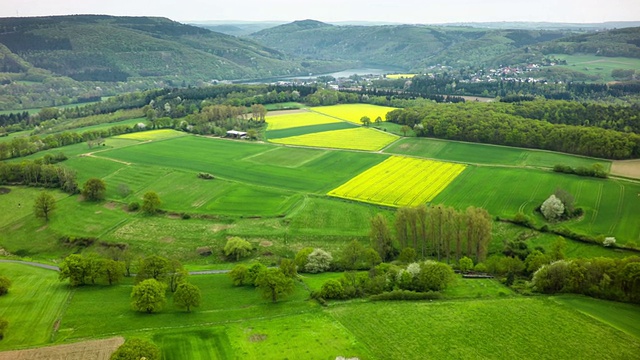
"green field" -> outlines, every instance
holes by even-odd
[[[590,75],[595,75],[599,77],[599,81],[605,81],[605,82],[614,80],[611,76],[611,71],[615,69],[633,69],[637,71],[640,67],[640,59],[621,57],[608,57],[591,55],[577,54],[572,55],[560,54],[549,54],[548,56],[567,61],[567,65],[556,65],[558,66],[577,71],[586,73]]]
[[[513,216],[519,211],[534,217],[534,209],[541,204],[559,187],[573,194],[576,200],[576,205],[584,209],[585,215],[580,219],[560,225],[567,226],[580,232],[596,235],[615,236],[620,243],[633,242],[637,243],[640,238],[640,229],[637,225],[637,214],[640,214],[640,184],[625,181],[594,179],[539,170],[470,166],[433,200],[434,204],[443,203],[462,209],[471,206],[480,206],[485,208],[494,216]]]
[[[325,124],[314,125],[295,127],[286,129],[278,130],[267,130],[266,135],[267,139],[272,140],[304,135],[316,133],[327,132],[336,130],[349,129],[357,127],[357,126],[351,123],[342,121],[333,123]]]
[[[519,297],[491,300],[445,301],[423,302],[379,302],[330,307],[329,311],[333,317],[346,327],[378,359],[421,359],[428,353],[429,358],[478,359],[557,359],[590,358],[627,359],[636,358],[640,350],[640,338],[625,334],[607,325],[543,298],[523,298]],[[634,318],[639,319],[637,311]]]
[[[573,167],[584,166],[589,166],[599,162],[607,171],[612,163],[608,160],[598,159],[576,156],[553,152],[501,146],[422,138],[405,138],[391,145],[384,151],[388,153],[424,157],[434,159],[476,164],[521,166],[538,167],[546,167],[551,168],[557,164],[569,165]]]
[[[55,325],[61,314],[70,292],[66,285],[59,282],[57,272],[25,265],[8,263],[0,263],[0,274],[9,277],[13,284],[8,294],[0,297],[0,317],[7,319],[9,323],[7,334],[0,344],[0,350],[40,346],[51,342]]]

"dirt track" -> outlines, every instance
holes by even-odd
[[[114,337],[107,339],[86,341],[77,343],[51,346],[33,349],[19,350],[0,352],[0,360],[108,360],[113,352],[124,343],[124,338],[120,337]]]

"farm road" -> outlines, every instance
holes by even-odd
[[[49,270],[60,271],[59,267],[35,262],[15,260],[0,260],[0,263],[17,263],[26,265],[33,266]],[[227,273],[231,270],[203,270],[199,271],[192,271],[188,273],[191,275],[195,275],[218,274]],[[137,274],[132,274],[130,275],[134,276]]]

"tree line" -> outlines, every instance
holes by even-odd
[[[0,162],[0,184],[5,185],[23,185],[36,187],[59,188],[64,191],[71,194],[76,193],[78,189],[76,172],[65,167],[44,162],[41,158],[33,161],[11,162]]]
[[[449,104],[427,105],[417,108],[395,110],[387,114],[387,121],[412,127],[418,136],[423,136],[455,140],[549,150],[610,159],[627,159],[640,156],[640,135],[601,128],[558,124],[552,124],[548,122],[528,119],[519,116],[496,111],[489,105],[468,102],[463,104]]]

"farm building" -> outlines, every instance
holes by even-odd
[[[227,137],[238,138],[245,138],[247,134],[246,132],[238,131],[234,130],[230,130],[226,132],[227,136]]]

